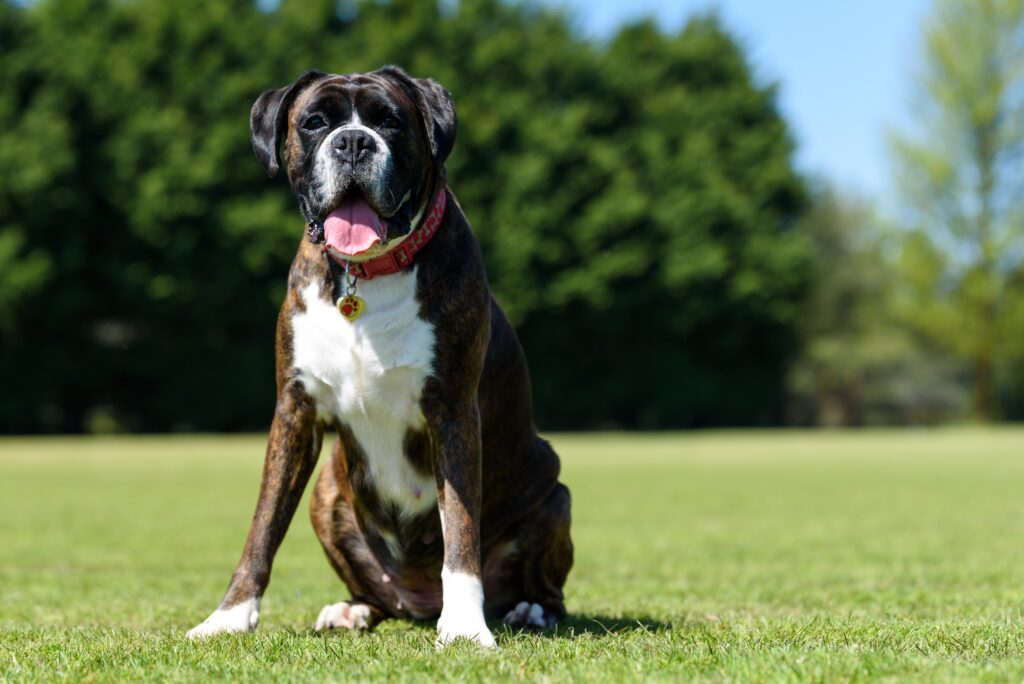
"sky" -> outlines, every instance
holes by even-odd
[[[801,171],[823,177],[850,191],[889,205],[894,199],[891,164],[886,141],[887,131],[909,129],[912,125],[912,88],[920,62],[922,20],[927,16],[931,0],[550,0],[550,4],[569,5],[582,32],[597,38],[607,37],[623,22],[653,15],[666,30],[677,31],[693,13],[714,8],[747,51],[760,81],[779,83],[779,107],[790,123],[797,145],[796,161]]]

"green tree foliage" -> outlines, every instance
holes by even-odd
[[[14,313],[19,300],[29,296],[46,282],[52,263],[43,249],[29,247],[26,233],[28,226],[15,215],[10,194],[28,191],[47,184],[52,166],[60,164],[58,160],[36,158],[30,142],[8,129],[0,133],[0,175],[6,182],[7,192],[0,192],[0,332],[9,332],[14,320]],[[8,85],[0,91],[0,121],[9,122],[19,117],[21,102],[19,90],[25,86],[16,79],[20,71],[18,63],[24,59],[25,41],[25,22],[22,13],[10,5],[3,2],[0,6],[0,81]],[[57,136],[59,141],[60,131],[56,130],[52,120],[35,121],[36,134]]]
[[[798,424],[831,426],[881,424],[936,423],[958,416],[965,403],[959,366],[928,341],[901,323],[897,302],[904,294],[897,266],[890,257],[892,236],[867,201],[846,197],[832,187],[819,188],[800,228],[811,242],[813,288],[800,317],[804,348],[791,373],[792,400],[790,420]]]
[[[456,5],[409,0],[349,2],[286,0],[268,10],[245,0],[45,0],[25,6],[0,1],[0,372],[0,431],[127,429],[259,429],[269,420],[273,389],[273,321],[303,224],[282,178],[269,182],[248,149],[247,110],[261,90],[285,84],[308,67],[350,73],[392,62],[439,80],[453,92],[460,115],[459,139],[449,165],[449,178],[479,236],[495,292],[519,328],[532,365],[539,422],[547,427],[769,424],[782,417],[786,369],[797,343],[797,317],[808,278],[808,249],[795,225],[805,205],[803,185],[790,166],[791,142],[770,88],[755,83],[742,51],[713,17],[698,17],[677,35],[666,35],[647,22],[625,27],[606,45],[582,40],[561,12],[492,0],[465,0]]]
[[[714,19],[696,19],[677,37],[662,36],[649,23],[625,28],[598,59],[598,70],[607,75],[579,139],[601,139],[603,144],[587,145],[565,169],[575,187],[576,205],[564,205],[563,221],[537,220],[537,233],[543,240],[534,248],[535,297],[548,305],[524,321],[522,333],[528,345],[554,351],[533,361],[541,406],[561,424],[598,426],[603,422],[638,427],[774,423],[780,419],[786,366],[794,346],[797,307],[807,276],[806,247],[792,223],[803,208],[803,188],[790,167],[791,142],[773,103],[773,91],[755,87],[741,52]],[[516,236],[511,211],[505,238],[491,251],[500,258]],[[539,180],[532,193],[561,184],[559,175]]]
[[[989,421],[996,413],[996,378],[1001,371],[1024,356],[1024,213],[1020,199],[1024,189],[1024,75],[1024,0],[939,0],[925,30],[925,66],[921,81],[922,98],[917,131],[893,143],[901,164],[901,181],[912,224],[905,241],[900,269],[909,286],[903,303],[905,319],[964,360],[971,369],[973,389],[972,408],[975,418]]]

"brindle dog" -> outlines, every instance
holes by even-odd
[[[486,647],[495,645],[484,615],[518,627],[548,628],[565,615],[562,589],[572,564],[569,491],[559,481],[559,458],[533,425],[530,382],[524,354],[511,326],[490,292],[476,239],[446,180],[444,165],[456,137],[456,116],[450,93],[433,81],[413,78],[394,66],[366,74],[332,75],[309,71],[289,86],[262,93],[251,110],[251,138],[257,156],[272,177],[283,164],[310,230],[292,263],[276,336],[277,398],[257,506],[241,558],[218,610],[188,633],[190,637],[255,629],[273,560],[318,459],[325,430],[333,428],[339,436],[312,492],[312,522],[329,560],[349,590],[352,599],[324,607],[315,628],[370,628],[385,617],[438,618],[438,645],[465,636]],[[408,240],[421,246],[407,266],[367,279],[344,272],[386,262]],[[349,321],[334,305],[353,285],[365,308],[359,317]],[[437,232],[425,238],[431,220]]]

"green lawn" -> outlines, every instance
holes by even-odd
[[[239,553],[254,502],[262,456],[262,439],[249,437],[0,440],[0,679],[247,681],[411,679],[648,680],[1023,680],[1024,665],[1024,429],[825,433],[781,432],[556,436],[553,441],[564,458],[564,480],[573,491],[576,564],[566,589],[571,618],[555,632],[538,635],[496,631],[500,652],[482,653],[465,644],[435,653],[433,625],[392,620],[368,635],[315,635],[310,627],[322,605],[345,598],[345,590],[327,565],[302,508],[277,560],[257,633],[189,644],[182,634],[215,607]]]

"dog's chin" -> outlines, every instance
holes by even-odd
[[[328,253],[336,260],[341,261],[362,262],[369,261],[384,255],[400,242],[400,240],[394,241],[389,240],[374,245],[365,251],[354,255],[344,253],[330,246],[326,247]]]
[[[368,249],[358,254],[353,255],[344,253],[328,245],[326,248],[327,252],[334,258],[340,261],[363,262],[369,261],[385,255],[403,242],[413,233],[412,229],[400,234],[392,237],[389,230],[389,236],[383,241],[372,246]]]

